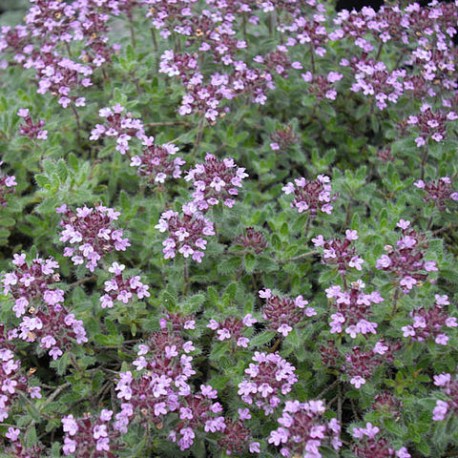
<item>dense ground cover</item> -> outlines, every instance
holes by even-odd
[[[0,37],[0,148],[3,164],[0,179],[0,265],[3,290],[0,301],[0,457],[88,457],[249,456],[398,458],[458,456],[457,298],[457,142],[458,115],[457,52],[458,3],[389,3],[379,10],[335,11],[335,4],[314,0],[78,0],[70,2],[35,0],[24,15],[5,15]]]

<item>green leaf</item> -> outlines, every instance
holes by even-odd
[[[245,269],[247,273],[251,273],[254,271],[256,263],[256,257],[251,253],[247,253],[244,258],[244,263]]]
[[[27,448],[30,448],[37,444],[38,441],[35,426],[31,426],[26,430],[24,441]]]
[[[264,345],[268,343],[275,337],[276,333],[277,332],[271,331],[263,331],[252,338],[250,342],[250,347],[259,347]]]

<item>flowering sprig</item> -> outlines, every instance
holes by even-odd
[[[81,208],[77,208],[75,212],[67,207],[67,204],[57,208],[57,212],[63,216],[60,225],[63,229],[59,240],[62,242],[67,242],[72,246],[67,246],[64,250],[64,256],[70,257],[75,265],[82,265],[86,261],[85,267],[93,272],[98,264],[106,254],[112,251],[125,251],[130,245],[128,238],[123,238],[124,233],[122,229],[115,229],[113,222],[117,220],[121,213],[109,208],[100,205],[94,208],[89,208],[85,206]]]
[[[447,397],[447,401],[441,400],[437,400],[436,405],[433,411],[433,421],[443,421],[447,416],[455,414],[458,412],[458,380],[448,373],[442,373],[442,374],[434,376],[434,385],[439,387],[442,389],[442,393]]]
[[[178,150],[174,144],[170,143],[159,145],[154,144],[154,137],[147,137],[145,136],[142,143],[144,147],[143,151],[141,155],[132,157],[130,165],[137,168],[137,172],[140,177],[144,177],[150,184],[157,183],[163,184],[167,178],[180,178],[182,174],[181,167],[186,162],[179,157],[173,157]]]
[[[168,437],[172,442],[177,443],[181,451],[189,449],[193,445],[196,435],[203,430],[207,433],[212,433],[223,432],[226,427],[224,415],[222,415],[223,409],[222,405],[216,401],[218,392],[209,385],[200,385],[200,391],[194,394],[189,394],[180,398],[180,405],[178,413],[180,421],[171,432]]]
[[[292,125],[287,125],[286,127],[278,129],[270,135],[270,141],[271,139],[270,148],[274,151],[283,151],[283,152],[287,151],[289,147],[298,142],[298,138],[293,129]]]
[[[371,60],[357,63],[354,76],[356,81],[352,86],[351,90],[356,93],[362,92],[365,96],[373,97],[374,102],[379,110],[385,110],[388,106],[388,102],[393,104],[397,103],[400,98],[403,94],[405,89],[404,84],[404,79],[407,72],[403,69],[396,69],[390,72],[383,62],[377,62]]]
[[[224,433],[218,441],[218,445],[230,456],[239,456],[248,451],[251,453],[260,453],[260,443],[253,440],[251,430],[245,423],[248,420],[252,418],[248,408],[243,408],[238,410],[238,419],[225,419],[225,426]]]
[[[114,275],[112,279],[105,282],[104,290],[106,294],[104,294],[100,299],[102,309],[103,308],[112,308],[115,300],[126,304],[132,301],[134,297],[134,295],[140,300],[146,297],[150,297],[150,293],[148,292],[149,286],[142,283],[140,276],[134,276],[124,280],[123,273],[125,265],[115,262],[109,267],[108,271]]]
[[[11,294],[15,302],[13,310],[18,318],[25,314],[29,306],[36,308],[42,307],[42,302],[48,306],[54,306],[58,304],[62,304],[64,300],[64,290],[54,287],[60,280],[60,274],[55,270],[59,268],[59,264],[52,258],[45,259],[36,257],[30,264],[26,263],[26,254],[15,254],[12,262],[16,267],[14,271],[5,274],[2,279],[2,284],[4,288],[4,294]]]
[[[186,181],[192,181],[192,185],[195,190],[192,195],[193,200],[197,208],[201,211],[205,211],[212,206],[216,205],[221,202],[230,209],[235,203],[234,197],[238,195],[238,188],[242,188],[242,180],[248,176],[245,172],[245,168],[238,167],[231,158],[227,158],[220,160],[211,154],[207,154],[205,158],[205,162],[197,165],[187,173],[185,177]]]
[[[299,213],[310,212],[310,217],[316,217],[318,210],[327,214],[331,214],[334,206],[330,203],[335,200],[336,196],[331,194],[332,189],[330,182],[330,178],[324,175],[320,175],[314,180],[310,181],[302,177],[294,180],[294,183],[290,182],[282,188],[286,195],[292,194],[294,195],[294,199],[291,204],[291,208],[296,208]]]
[[[269,246],[266,239],[262,232],[257,231],[252,227],[247,227],[244,234],[239,235],[234,241],[235,245],[241,246],[248,251],[253,251],[256,255],[261,253]]]
[[[42,397],[40,387],[36,386],[30,386],[27,377],[22,374],[20,359],[16,359],[14,351],[14,345],[10,342],[15,336],[14,332],[7,333],[3,325],[0,325],[0,421],[2,422],[8,418],[10,410],[14,402],[21,394],[27,397],[40,399]]]
[[[315,75],[309,71],[302,75],[302,79],[306,82],[310,84],[308,89],[310,93],[314,95],[319,100],[323,100],[325,99],[333,101],[337,99],[337,91],[335,88],[335,84],[343,78],[342,74],[338,72],[332,71],[326,75]]]
[[[137,350],[137,357],[134,361],[135,371],[122,372],[116,387],[118,399],[123,400],[122,409],[116,416],[117,423],[123,431],[127,431],[127,426],[132,422],[159,424],[168,413],[175,412],[179,407],[180,398],[191,393],[191,387],[188,381],[195,372],[192,366],[192,358],[190,354],[194,349],[192,342],[186,341],[176,332],[168,330],[166,321],[162,325],[162,330],[151,335],[144,344],[140,344]]]
[[[112,454],[120,447],[120,432],[115,429],[112,419],[114,411],[103,409],[98,416],[87,413],[80,418],[76,418],[71,414],[63,417],[62,422],[64,433],[64,439],[63,452],[65,456],[72,455],[77,458],[81,458],[91,456],[98,458],[109,456],[116,456]]]
[[[223,341],[230,340],[235,343],[236,346],[240,347],[247,348],[249,343],[249,338],[243,335],[243,331],[247,328],[251,328],[257,321],[251,314],[247,314],[243,319],[240,319],[232,316],[227,318],[221,322],[216,321],[215,319],[211,319],[207,327],[208,328],[216,332],[216,340]]]
[[[419,341],[434,340],[435,343],[441,345],[447,345],[449,338],[445,333],[445,328],[454,328],[458,327],[458,323],[456,318],[451,316],[444,310],[444,306],[450,305],[447,295],[442,296],[435,294],[435,302],[432,308],[421,307],[410,312],[410,316],[414,324],[402,327],[403,336],[411,339],[415,341]]]
[[[215,235],[214,226],[212,222],[199,213],[185,213],[181,215],[174,211],[169,210],[162,213],[159,222],[155,227],[161,232],[168,232],[168,237],[163,243],[164,248],[163,251],[165,259],[175,258],[177,252],[183,255],[184,259],[190,257],[195,261],[199,263],[202,261],[207,244],[206,236]]]
[[[358,428],[353,428],[352,436],[359,441],[353,446],[353,453],[359,458],[373,458],[374,456],[382,458],[388,458],[392,457],[401,458],[412,458],[406,447],[402,447],[396,451],[391,445],[387,439],[383,437],[375,437],[380,433],[380,429],[369,422],[364,427]]]
[[[298,379],[295,373],[295,368],[277,353],[270,353],[256,352],[252,359],[255,363],[251,363],[245,371],[246,376],[243,381],[238,384],[238,393],[243,401],[249,405],[253,405],[263,410],[266,415],[270,415],[280,404],[281,400],[280,396],[288,394]]]
[[[385,250],[387,254],[382,255],[376,262],[376,268],[382,270],[393,273],[399,280],[399,285],[404,293],[408,293],[419,281],[423,281],[428,277],[428,273],[438,270],[435,261],[424,261],[425,251],[428,246],[426,239],[424,235],[416,232],[413,228],[410,228],[410,221],[406,221],[402,219],[397,223],[397,227],[401,229],[402,235],[398,241],[395,248],[390,245],[385,246]]]
[[[5,207],[7,206],[7,196],[15,192],[15,187],[17,186],[16,177],[13,175],[4,175],[2,172],[0,175],[0,206]],[[3,161],[0,161],[0,167],[3,163]]]
[[[359,238],[358,234],[356,230],[346,230],[346,235],[344,240],[334,239],[327,241],[320,235],[313,239],[314,246],[323,249],[323,261],[325,264],[336,265],[340,274],[345,275],[350,267],[361,272],[364,261],[357,253],[355,248],[352,243]]]
[[[38,82],[38,94],[45,94],[49,93],[58,97],[58,104],[64,108],[71,107],[81,107],[86,105],[86,98],[74,92],[81,87],[85,88],[92,85],[91,78],[93,71],[91,66],[76,62],[69,58],[61,56],[54,52],[54,46],[45,44],[38,53],[33,54],[31,58],[26,61],[25,68],[35,68]]]
[[[41,348],[48,351],[52,359],[58,359],[75,341],[78,345],[87,342],[86,333],[82,321],[76,319],[74,314],[69,312],[63,307],[64,297],[64,291],[54,286],[60,279],[60,275],[56,271],[60,265],[52,258],[45,259],[37,258],[27,265],[25,253],[20,255],[14,254],[13,264],[17,267],[14,271],[6,274],[2,280],[5,294],[11,294],[15,301],[13,309],[17,317],[22,317],[21,322],[15,331],[15,337],[28,342],[38,342]]]
[[[272,294],[271,290],[267,288],[258,292],[260,298],[265,299],[266,303],[262,309],[263,318],[267,321],[267,325],[268,329],[275,331],[281,334],[285,337],[293,330],[293,327],[297,325],[307,317],[311,317],[316,315],[316,310],[312,307],[305,307],[309,304],[301,295],[293,299],[286,297],[280,297]]]
[[[422,180],[417,180],[414,184],[418,189],[422,189],[426,193],[424,197],[425,202],[433,202],[436,207],[441,211],[445,211],[448,201],[458,201],[458,192],[453,190],[452,185],[452,180],[448,177],[442,177],[438,179],[439,180],[426,182]]]
[[[75,343],[79,345],[88,342],[83,322],[77,319],[73,313],[69,313],[66,309],[59,304],[48,306],[46,310],[33,310],[23,317],[21,322],[17,330],[17,337],[27,342],[38,342],[41,349],[46,350],[53,360],[56,360],[62,356],[64,352],[72,348]]]
[[[345,354],[345,362],[342,368],[343,371],[349,379],[351,385],[358,389],[368,381],[372,376],[374,372],[381,364],[394,362],[394,352],[400,348],[400,344],[387,343],[383,340],[379,340],[375,345],[372,350],[366,351],[362,350],[360,346],[354,346],[349,353]]]
[[[10,441],[10,445],[4,449],[4,453],[8,456],[13,456],[19,458],[26,458],[36,456],[42,456],[45,452],[45,446],[41,443],[37,443],[30,447],[24,445],[25,441],[23,436],[19,428],[9,427],[5,434],[5,438]]]
[[[352,283],[348,291],[343,291],[340,286],[332,286],[326,290],[327,297],[332,300],[332,306],[337,312],[331,315],[330,330],[331,334],[344,332],[352,338],[356,338],[360,334],[376,334],[378,325],[377,323],[370,321],[371,309],[372,304],[379,304],[384,300],[377,291],[367,294],[363,292],[365,285],[360,279],[359,281]]]
[[[419,131],[419,135],[415,140],[417,147],[421,147],[427,144],[430,138],[436,142],[440,142],[444,140],[446,136],[446,128],[448,122],[458,119],[458,116],[455,112],[451,111],[446,114],[442,111],[433,111],[429,105],[425,104],[421,107],[421,112],[417,115],[412,115],[406,120],[407,125],[416,126]]]
[[[341,428],[339,423],[335,418],[328,421],[323,420],[323,415],[326,409],[324,401],[316,401],[300,402],[295,400],[286,402],[281,417],[277,420],[281,426],[271,432],[269,436],[268,442],[280,448],[281,456],[290,457],[294,456],[321,457],[319,448],[329,442],[337,452],[341,447],[342,443],[339,438]]]
[[[31,139],[47,140],[48,131],[43,129],[45,125],[45,121],[41,120],[36,123],[34,123],[31,117],[28,109],[21,108],[18,112],[18,116],[22,118],[24,122],[20,127],[20,134],[28,137]]]
[[[102,137],[111,137],[116,138],[116,150],[120,152],[123,156],[130,151],[130,141],[134,138],[142,140],[144,139],[145,135],[143,123],[140,119],[133,118],[131,112],[124,113],[125,109],[122,105],[117,104],[110,108],[108,107],[104,108],[99,111],[99,116],[106,119],[104,124],[97,124],[96,126],[91,132],[90,140],[97,140]]]

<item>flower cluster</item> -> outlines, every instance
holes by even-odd
[[[130,165],[137,168],[137,172],[140,177],[144,177],[149,183],[156,183],[163,184],[167,178],[180,178],[182,174],[181,167],[186,162],[179,157],[173,157],[178,150],[176,146],[171,143],[160,145],[154,144],[154,137],[147,137],[145,136],[142,143],[144,147],[143,151],[141,155],[132,157]]]
[[[244,328],[251,328],[257,321],[251,314],[247,314],[242,320],[232,316],[227,318],[222,322],[220,323],[213,319],[212,318],[206,328],[216,331],[217,339],[218,341],[232,340],[239,347],[247,348],[249,343],[249,338],[243,335]]]
[[[163,251],[165,259],[174,258],[177,252],[181,254],[186,258],[191,257],[195,261],[199,263],[201,262],[206,249],[207,241],[204,237],[215,235],[213,223],[198,212],[191,214],[185,213],[181,216],[176,212],[169,210],[162,214],[158,224],[155,227],[162,233],[167,231],[169,236],[163,243],[164,248]]]
[[[396,104],[404,92],[404,79],[406,72],[404,69],[400,70],[396,69],[390,72],[383,62],[376,62],[371,60],[366,62],[360,61],[355,65],[355,78],[356,82],[352,85],[351,90],[356,93],[362,92],[366,96],[373,97],[378,109],[383,110],[388,106],[388,102]]]
[[[254,405],[258,408],[262,409],[266,415],[270,415],[280,404],[281,400],[280,395],[287,395],[298,380],[295,374],[295,368],[277,353],[270,353],[256,352],[252,359],[255,363],[250,363],[249,367],[244,371],[247,376],[238,386],[238,393],[243,401],[250,405]]]
[[[0,421],[3,422],[9,415],[10,408],[15,400],[22,394],[31,398],[41,398],[41,392],[40,387],[29,386],[27,377],[21,374],[21,362],[15,358],[14,347],[10,342],[14,337],[14,333],[5,333],[4,325],[0,325]]]
[[[226,427],[224,415],[222,415],[223,409],[222,405],[216,401],[218,392],[209,385],[200,385],[200,391],[194,394],[189,394],[180,398],[179,417],[180,421],[176,427],[172,430],[168,437],[173,442],[177,443],[181,451],[189,449],[193,444],[197,431],[202,429],[207,433],[223,432]]]
[[[4,449],[4,453],[8,456],[13,456],[19,458],[25,458],[37,456],[42,456],[45,452],[45,448],[43,444],[39,443],[34,445],[30,447],[25,446],[20,439],[25,440],[21,436],[21,432],[19,428],[9,427],[4,437],[10,441],[10,445]]]
[[[94,208],[83,207],[76,209],[76,213],[65,205],[57,208],[57,212],[63,216],[60,225],[63,229],[59,240],[64,243],[67,242],[71,245],[64,249],[64,256],[70,257],[75,265],[82,265],[86,261],[85,267],[93,272],[95,268],[104,255],[112,251],[125,251],[130,245],[128,238],[123,238],[124,233],[122,229],[115,229],[113,222],[117,220],[120,214],[114,210],[100,205]]]
[[[410,458],[411,456],[405,446],[396,451],[391,445],[385,437],[375,437],[379,434],[380,429],[368,422],[364,427],[358,428],[354,428],[352,434],[355,439],[358,439],[358,443],[353,446],[353,453],[359,458],[372,458],[375,456],[378,458],[388,458],[392,457],[401,458]]]
[[[447,397],[447,401],[437,400],[436,405],[433,411],[433,421],[442,421],[449,415],[456,414],[458,411],[458,380],[452,378],[452,375],[448,373],[442,373],[442,374],[434,376],[434,385],[442,388],[442,393]]]
[[[15,302],[13,310],[18,318],[26,313],[29,306],[40,307],[43,303],[49,306],[53,306],[64,303],[64,291],[58,288],[55,288],[55,284],[60,281],[60,276],[55,270],[59,268],[59,264],[52,258],[44,259],[40,258],[36,258],[31,261],[30,265],[27,264],[25,254],[15,254],[12,262],[16,267],[14,271],[7,273],[3,276],[2,283],[4,287],[4,294],[11,294]]]
[[[310,217],[316,217],[318,210],[327,214],[331,214],[333,207],[331,203],[337,197],[331,194],[331,186],[329,177],[320,174],[315,180],[309,181],[302,177],[294,180],[294,183],[290,182],[285,186],[283,188],[285,195],[294,194],[294,199],[291,204],[291,208],[296,208],[299,213],[310,212]]]
[[[300,402],[295,400],[286,402],[281,417],[277,420],[281,426],[271,432],[269,437],[268,442],[277,446],[281,447],[280,452],[282,456],[287,457],[299,456],[316,457],[318,458],[322,456],[319,450],[321,446],[328,442],[332,444],[334,450],[338,451],[342,444],[339,438],[341,428],[339,423],[335,418],[328,421],[323,420],[323,415],[326,409],[324,401],[316,401]]]
[[[143,423],[148,421],[158,425],[167,413],[176,411],[180,405],[180,397],[191,393],[191,387],[187,381],[195,372],[192,367],[192,357],[188,354],[195,349],[191,341],[185,342],[177,332],[166,330],[166,323],[164,323],[163,329],[151,335],[144,344],[139,345],[136,359],[133,363],[136,369],[135,377],[132,371],[121,372],[116,388],[118,399],[123,400],[122,409],[116,416],[116,421],[120,428],[125,432],[129,423],[133,421]]]
[[[337,96],[337,92],[334,85],[343,78],[343,74],[333,71],[329,72],[326,76],[322,75],[313,75],[310,71],[302,74],[302,78],[305,82],[310,83],[309,92],[315,96],[319,100],[327,99],[332,101],[336,100]]]
[[[422,307],[411,312],[410,314],[414,324],[402,327],[404,337],[411,337],[412,340],[421,341],[432,339],[438,344],[443,345],[447,345],[449,338],[444,332],[444,328],[453,328],[458,327],[458,323],[456,318],[448,315],[444,309],[445,306],[450,304],[447,296],[442,296],[435,294],[435,302],[432,308],[428,308]]]
[[[88,342],[85,329],[82,321],[77,319],[73,313],[69,313],[66,309],[59,304],[54,305],[48,305],[46,310],[29,310],[29,314],[23,317],[21,322],[17,330],[17,337],[27,342],[38,342],[41,349],[48,351],[48,354],[55,360],[64,354],[64,352],[71,348],[74,342],[79,345]]]
[[[240,60],[228,63],[233,73],[219,72],[217,71],[208,76],[204,74],[199,65],[198,53],[186,53],[178,54],[171,50],[166,50],[161,57],[160,72],[172,77],[179,76],[186,91],[177,113],[183,116],[197,113],[213,125],[217,119],[224,116],[228,112],[228,108],[223,106],[223,102],[232,100],[243,95],[248,96],[254,104],[265,104],[267,91],[274,89],[273,76],[269,71],[268,60],[261,57],[255,60],[260,65],[259,69]],[[281,64],[277,69],[284,68]],[[226,27],[232,27],[228,22]],[[219,59],[215,58],[217,65]],[[218,56],[214,52],[212,56]]]
[[[425,202],[433,202],[441,212],[446,209],[447,202],[451,200],[458,201],[458,192],[453,190],[452,185],[451,179],[448,177],[442,177],[435,181],[426,182],[422,180],[417,180],[414,184],[418,189],[422,189],[426,194],[424,198]]]
[[[116,138],[116,150],[120,152],[123,156],[130,151],[130,142],[132,138],[143,139],[145,136],[143,122],[139,119],[133,118],[131,112],[124,113],[125,108],[119,104],[117,104],[110,108],[107,107],[99,110],[99,116],[106,119],[104,124],[97,124],[91,132],[90,140],[95,141],[102,137],[111,137]]]
[[[330,330],[331,334],[344,332],[352,338],[356,338],[360,334],[376,334],[378,325],[376,322],[369,321],[371,313],[371,305],[383,302],[381,295],[376,291],[366,295],[363,291],[365,284],[360,280],[353,283],[348,291],[343,291],[340,286],[332,286],[326,290],[327,297],[333,301],[332,306],[337,312],[331,315]]]
[[[207,154],[203,164],[198,164],[186,174],[185,180],[191,181],[195,190],[192,195],[193,201],[199,211],[205,211],[210,207],[216,205],[221,202],[226,206],[230,208],[235,204],[234,197],[238,195],[238,188],[242,187],[242,180],[248,176],[245,172],[245,168],[237,167],[232,158],[227,158],[220,160],[211,154]]]
[[[287,151],[289,147],[297,143],[298,138],[294,131],[292,126],[289,125],[285,127],[277,130],[270,136],[271,141],[270,148],[274,151]]]
[[[248,409],[238,409],[239,419],[237,420],[225,419],[225,425],[224,434],[218,441],[218,446],[230,456],[239,456],[248,451],[251,453],[260,453],[260,443],[252,439],[250,429],[243,422],[250,419],[251,415]]]
[[[28,109],[21,108],[18,112],[18,116],[22,118],[24,122],[20,127],[20,134],[26,136],[31,139],[47,140],[48,131],[43,129],[45,122],[44,120],[41,120],[36,123],[34,123],[31,117]]]
[[[412,228],[410,228],[410,222],[401,219],[396,226],[401,229],[402,235],[395,248],[389,245],[385,246],[385,251],[388,253],[383,255],[377,260],[376,267],[378,269],[393,273],[399,280],[399,285],[402,289],[404,293],[408,293],[419,281],[423,281],[428,277],[428,273],[438,270],[435,261],[424,261],[424,252],[428,245],[424,235],[418,233]]]
[[[267,241],[265,237],[262,232],[257,231],[252,227],[247,227],[244,234],[239,235],[234,241],[235,244],[244,247],[248,251],[253,251],[256,255],[261,253],[268,247]]]
[[[281,334],[285,337],[293,330],[293,327],[300,323],[306,317],[311,317],[316,315],[316,310],[312,307],[305,307],[309,304],[301,295],[293,299],[286,297],[282,298],[272,294],[271,290],[267,288],[259,291],[259,297],[266,300],[266,304],[262,307],[262,316],[267,322],[268,329],[275,331]]]
[[[340,274],[344,276],[349,268],[354,268],[359,271],[361,271],[364,260],[358,256],[355,248],[352,243],[359,238],[356,230],[346,230],[346,234],[345,239],[341,240],[337,239],[333,239],[328,241],[324,240],[323,236],[319,235],[312,240],[315,247],[323,248],[323,262],[327,264],[336,265]]]
[[[401,401],[388,391],[380,391],[374,398],[372,405],[373,409],[381,412],[388,413],[393,416],[398,417],[401,415],[402,403]]]
[[[14,175],[6,175],[0,174],[0,206],[6,207],[7,203],[7,195],[13,193],[17,184],[16,179]],[[4,163],[0,162],[0,166]]]
[[[75,341],[78,345],[87,342],[86,333],[82,321],[76,319],[74,314],[69,312],[63,307],[64,297],[64,291],[54,286],[61,279],[56,270],[60,265],[52,258],[45,259],[35,258],[28,266],[25,254],[15,255],[13,261],[16,268],[13,272],[6,273],[2,281],[4,288],[4,294],[11,294],[15,301],[13,309],[17,317],[23,317],[17,329],[13,331],[15,337],[28,342],[38,342],[41,349],[47,350],[53,359],[59,358]]]
[[[107,270],[115,276],[112,279],[105,282],[104,290],[106,294],[104,294],[100,299],[102,309],[103,308],[112,308],[116,299],[126,304],[133,300],[134,294],[138,299],[142,299],[146,297],[150,297],[150,293],[148,291],[149,287],[141,282],[141,276],[134,276],[128,279],[124,279],[122,273],[125,269],[125,265],[116,262],[111,265],[111,267]]]
[[[76,62],[69,58],[60,56],[55,54],[53,45],[44,45],[40,52],[32,56],[25,64],[26,68],[35,68],[38,81],[38,94],[45,94],[49,93],[58,97],[58,102],[63,108],[67,108],[68,106],[81,107],[86,105],[86,98],[74,93],[80,86],[85,88],[93,85],[90,78],[93,72],[91,66]]]
[[[64,2],[36,0],[25,16],[25,24],[14,27],[3,27],[0,36],[0,50],[7,55],[8,60],[3,61],[3,65],[21,65],[26,69],[34,69],[38,87],[38,93],[42,94],[49,93],[57,97],[60,105],[65,108],[69,106],[76,107],[84,106],[87,100],[79,94],[79,89],[93,86],[91,78],[95,70],[111,60],[111,56],[116,46],[108,46],[108,21],[111,14],[120,14],[120,1],[104,2],[75,1],[71,5]],[[77,57],[73,56],[71,44],[76,43],[84,49]]]
[[[446,122],[458,119],[458,115],[452,111],[446,114],[440,111],[433,112],[430,106],[425,104],[422,108],[421,112],[417,115],[411,115],[407,120],[407,125],[415,126],[419,130],[419,134],[415,141],[417,148],[426,145],[430,138],[436,142],[440,142],[445,139],[446,133]]]
[[[358,346],[353,347],[350,352],[345,355],[345,362],[342,368],[343,372],[349,377],[351,385],[358,389],[365,384],[379,366],[384,363],[391,363],[394,358],[394,352],[400,348],[400,344],[390,344],[380,340],[375,345],[372,350],[364,351]]]
[[[120,432],[115,429],[112,421],[113,411],[105,409],[103,409],[98,416],[94,416],[88,413],[79,418],[75,418],[72,414],[62,417],[62,422],[64,433],[64,439],[63,452],[65,456],[73,455],[77,458],[92,456],[99,458],[112,455],[116,451],[119,446]],[[111,455],[107,455],[106,452],[110,453]]]

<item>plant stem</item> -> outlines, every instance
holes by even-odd
[[[191,124],[185,121],[168,121],[166,122],[156,122],[146,123],[143,125],[150,127],[173,126],[187,126],[187,127],[191,126]]]
[[[347,283],[345,273],[341,273],[341,278],[343,283],[344,289],[345,290],[347,290]]]
[[[197,129],[197,133],[195,143],[194,142],[193,154],[195,154],[201,142],[203,135],[203,134],[205,119],[206,118],[202,117],[199,122]]]
[[[189,277],[188,260],[186,259],[184,259],[184,269],[183,273],[184,279],[183,291],[183,295],[186,296],[188,291],[189,285]]]
[[[85,277],[70,284],[68,288],[72,288],[86,283],[91,281],[95,281],[97,278],[96,274],[92,276],[88,277]]]
[[[376,53],[375,61],[378,61],[379,58],[383,49],[384,43],[385,42],[381,42],[378,48],[377,55]]]
[[[73,104],[70,104],[71,108],[76,120],[77,128],[77,134],[78,144],[81,145],[81,123],[79,115],[77,110]]]
[[[329,385],[316,396],[315,395],[315,399],[319,399],[321,398],[328,392],[336,386],[339,382],[339,381],[337,378],[333,383]]]
[[[274,343],[271,348],[270,347],[269,353],[273,353],[277,350],[280,345],[282,341],[281,337],[277,337],[276,341]]]
[[[434,213],[432,213],[428,221],[426,229],[427,231],[431,229],[432,227]]]
[[[307,257],[314,256],[312,255],[318,254],[318,251],[310,251],[293,257],[284,261],[279,261],[280,264],[284,264],[285,263],[294,261],[306,258]]]
[[[72,55],[70,47],[68,42],[65,42],[65,46],[70,59],[72,59]]]
[[[400,291],[399,287],[397,286],[396,286],[393,297],[393,302],[392,317],[394,316],[397,310],[397,305],[399,297]]]
[[[151,29],[151,33],[154,49],[157,55],[158,51],[158,44],[156,34],[156,32],[154,28]]]
[[[129,27],[131,39],[131,43],[133,48],[135,49],[136,47],[136,39],[134,26],[132,13],[130,10],[127,16],[128,16]]]
[[[247,40],[247,23],[246,16],[244,13],[242,16],[242,25],[243,37],[246,42]]]
[[[421,171],[420,178],[423,179],[424,177],[425,171],[425,167],[428,156],[428,151],[427,147],[423,146],[423,151],[421,163]]]
[[[41,409],[42,409],[53,401],[62,391],[71,386],[72,385],[68,382],[60,386],[47,398],[45,402],[41,407]]]
[[[342,397],[341,386],[342,385],[338,384],[338,388],[337,409],[337,416],[339,424],[343,423],[342,422]]]
[[[309,214],[307,218],[307,219],[304,231],[304,236],[306,239],[308,234],[310,227],[311,229],[312,220],[312,216]]]
[[[312,75],[314,79],[315,77],[316,68],[315,64],[314,47],[312,43],[311,46],[311,53],[310,55],[311,59]]]

